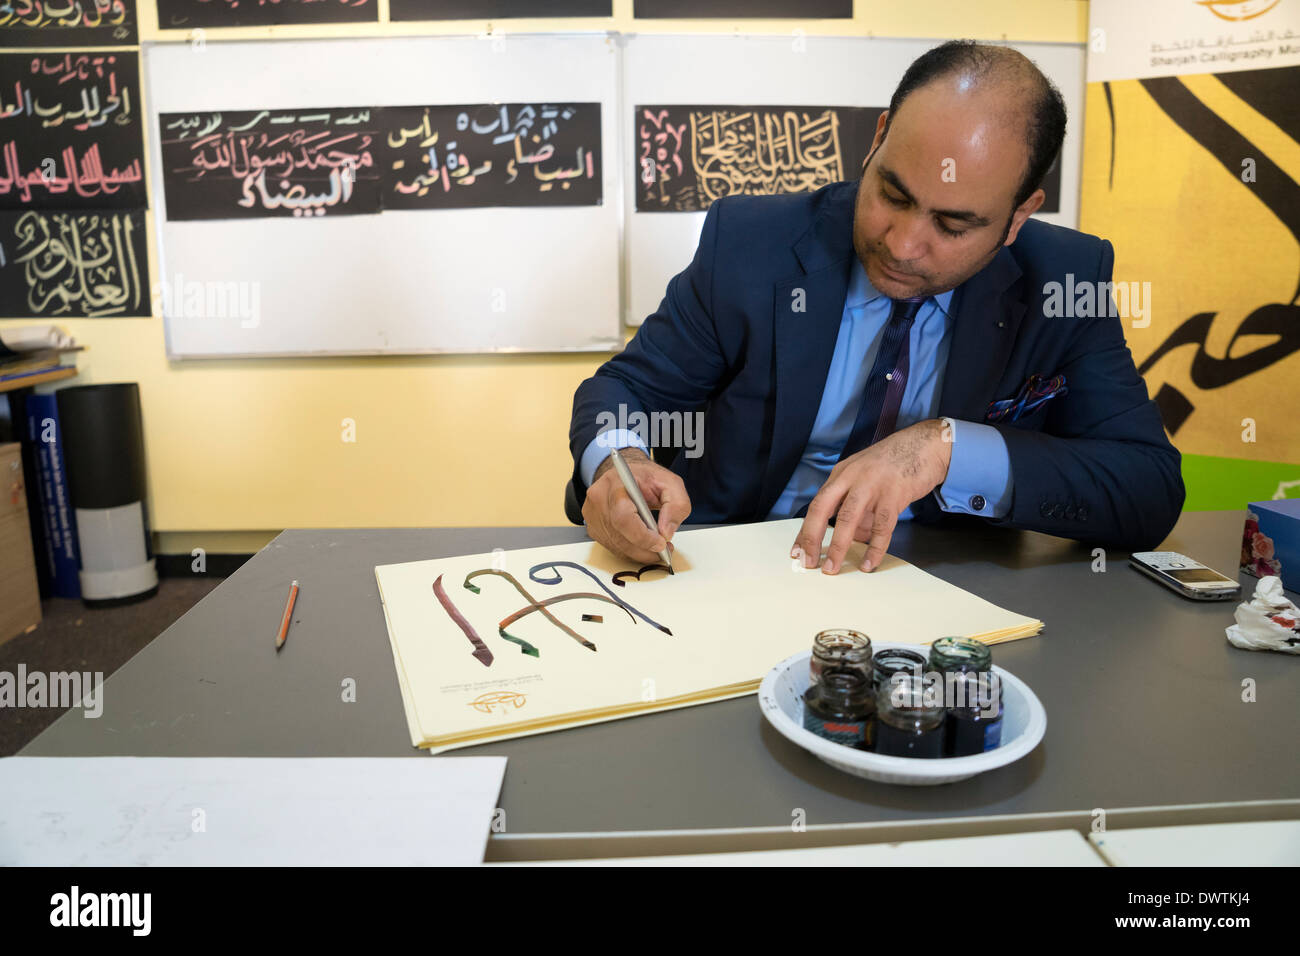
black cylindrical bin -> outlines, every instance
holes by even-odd
[[[91,606],[125,603],[149,597],[157,592],[157,578],[146,504],[146,480],[142,420],[138,385],[129,383],[66,387],[56,392],[61,427],[70,500],[75,511],[80,552],[80,579],[83,601]]]

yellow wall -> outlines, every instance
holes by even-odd
[[[573,354],[168,361],[162,320],[156,318],[59,321],[88,351],[79,354],[80,384],[133,380],[141,386],[152,512],[160,552],[175,553],[202,546],[210,551],[255,550],[277,529],[297,527],[484,526],[565,524],[561,496],[568,473],[567,430],[573,391],[607,356],[603,354]],[[626,32],[747,32],[930,37],[1082,43],[1086,35],[1087,5],[1079,0],[915,0],[857,0],[854,21],[632,21],[632,0],[615,0],[613,19],[470,21],[393,26],[277,27],[205,31],[205,43],[234,38],[505,32],[611,29]],[[157,31],[154,0],[140,0],[141,40],[187,41],[184,31]],[[342,419],[356,420],[356,443],[342,441]],[[151,223],[150,275],[157,282],[158,273]],[[381,19],[387,16],[387,0],[380,0]]]

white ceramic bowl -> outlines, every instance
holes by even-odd
[[[809,673],[810,651],[803,651],[779,663],[763,679],[757,692],[763,715],[780,734],[836,768],[851,774],[880,782],[907,785],[933,785],[954,782],[1012,763],[1032,751],[1043,738],[1046,727],[1046,714],[1041,702],[1025,683],[996,664],[993,668],[1001,680],[1004,710],[1001,745],[994,750],[969,756],[932,759],[897,757],[856,750],[820,737],[803,727],[803,695],[810,683]],[[875,651],[896,647],[925,652],[925,648],[896,644],[874,644]]]

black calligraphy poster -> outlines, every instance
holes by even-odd
[[[0,54],[0,209],[28,209],[142,208],[148,205],[144,176],[137,53],[124,51],[118,53]]]
[[[378,111],[365,108],[161,113],[159,129],[167,219],[172,220],[220,219],[379,213],[380,209],[380,184],[375,145],[379,128]]]
[[[858,178],[883,108],[779,106],[690,106],[636,106],[634,112],[636,210],[645,212],[660,211],[678,212],[706,210],[717,197],[732,195],[769,195],[810,192],[834,182]]]
[[[184,29],[218,27],[337,23],[378,22],[377,0],[157,0],[159,29]]]
[[[6,315],[17,317],[150,317],[151,308],[144,210],[30,211],[0,211],[0,296]]]
[[[0,47],[38,46],[45,47],[132,45],[138,43],[138,25],[135,0],[0,0]]]
[[[853,15],[853,0],[634,0],[633,14],[635,18],[663,18],[776,19],[785,18],[810,19],[835,18],[851,19]]]
[[[448,208],[512,206],[599,205],[602,201],[600,103],[566,103],[562,104],[496,104],[492,105],[385,107],[380,112],[383,129],[380,151],[382,157],[383,207],[397,209]]]
[[[501,18],[585,17],[612,17],[612,0],[390,0],[390,19],[394,21]]]

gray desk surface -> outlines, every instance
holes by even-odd
[[[928,571],[999,604],[1044,620],[1041,636],[995,647],[995,660],[1028,682],[1046,704],[1049,720],[1045,740],[1032,754],[1009,767],[957,784],[931,788],[892,787],[849,777],[819,762],[768,728],[753,696],[457,751],[449,755],[502,754],[509,758],[502,799],[511,834],[789,826],[798,808],[809,824],[899,824],[922,820],[1231,802],[1290,800],[1300,797],[1300,709],[1296,705],[1300,658],[1234,649],[1223,636],[1236,603],[1196,603],[1166,590],[1128,567],[1126,554],[1111,553],[1105,573],[1093,573],[1091,550],[1075,542],[973,523],[957,529],[901,525],[890,550]],[[26,747],[23,755],[428,756],[411,749],[373,570],[374,565],[581,540],[582,528],[294,530],[284,532],[105,682],[103,717],[89,720],[74,708]],[[1242,512],[1186,513],[1165,545],[1231,574],[1238,560]],[[272,644],[291,578],[302,585],[288,647],[277,657]],[[356,680],[356,702],[341,700],[344,679]],[[1255,681],[1255,703],[1242,702],[1242,681]],[[1254,578],[1242,577],[1246,594],[1253,593]]]

